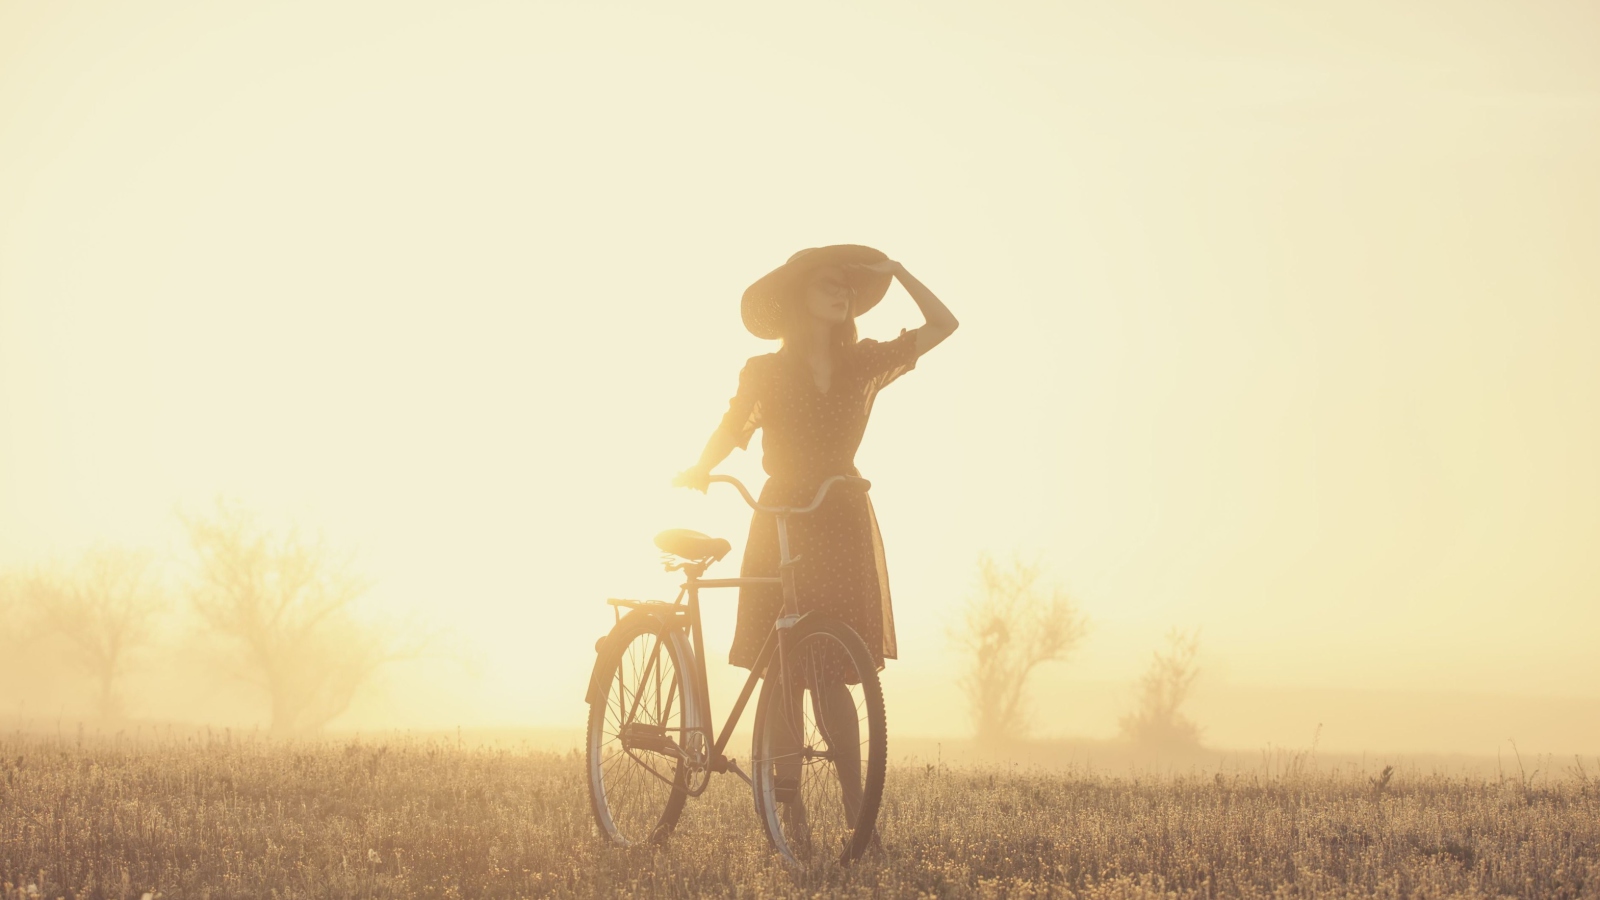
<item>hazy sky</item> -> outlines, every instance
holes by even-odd
[[[671,596],[649,537],[677,525],[743,540],[748,515],[731,491],[705,496],[668,487],[718,421],[744,358],[772,348],[742,331],[736,305],[743,287],[802,246],[849,241],[879,245],[934,288],[964,327],[881,398],[858,461],[873,489],[890,561],[902,652],[885,683],[924,733],[959,732],[965,723],[933,701],[951,682],[949,627],[984,551],[1038,556],[1083,604],[1094,630],[1079,657],[1050,677],[1089,685],[1129,683],[1169,626],[1200,627],[1212,685],[1600,696],[1600,42],[1595,3],[858,4],[302,3],[0,3],[0,565],[20,564],[106,539],[182,554],[174,513],[225,495],[359,549],[375,610],[411,611],[452,626],[474,665],[427,663],[367,715],[404,724],[578,724],[593,641],[610,623],[605,596]],[[860,326],[880,338],[921,321],[898,287]],[[1045,709],[1041,730],[1107,733],[1115,719]],[[734,596],[710,598],[712,660],[725,660]],[[724,470],[757,481],[755,452],[735,455]]]

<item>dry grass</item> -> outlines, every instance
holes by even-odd
[[[669,847],[625,852],[601,847],[592,835],[580,757],[537,752],[459,749],[449,741],[288,745],[263,741],[76,742],[14,736],[0,741],[0,877],[7,898],[25,896],[30,884],[44,897],[332,897],[701,896],[1176,897],[1600,897],[1600,784],[1578,774],[1538,782],[1399,772],[1382,785],[1369,773],[1286,770],[1150,778],[901,765],[891,769],[882,821],[884,854],[856,867],[797,882],[768,855],[742,784],[724,776],[690,809]]]

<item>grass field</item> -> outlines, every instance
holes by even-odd
[[[1600,782],[1575,769],[1534,779],[1397,772],[1385,786],[1352,768],[1325,772],[1304,764],[1175,776],[1128,776],[1036,769],[903,764],[891,767],[881,821],[883,853],[856,866],[798,882],[769,856],[742,783],[724,776],[691,807],[666,848],[618,852],[593,838],[580,756],[524,750],[466,749],[444,740],[288,744],[236,739],[145,741],[47,739],[17,735],[0,740],[0,880],[11,897],[541,897],[545,896],[736,897],[886,896],[893,897],[1600,897]]]

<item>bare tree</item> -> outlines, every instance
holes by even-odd
[[[1200,671],[1197,660],[1199,648],[1199,630],[1185,631],[1174,628],[1167,634],[1165,648],[1155,651],[1151,665],[1139,682],[1139,695],[1135,711],[1120,720],[1123,736],[1144,746],[1156,749],[1197,748],[1200,744],[1200,727],[1180,711]]]
[[[320,537],[306,540],[296,529],[274,536],[242,509],[219,502],[213,515],[182,518],[199,563],[189,592],[192,606],[205,626],[240,649],[244,676],[262,688],[270,701],[270,730],[279,735],[316,731],[345,711],[361,688],[383,664],[418,652],[392,630],[356,619],[351,606],[370,588],[370,582],[354,572],[349,556],[335,556]]]
[[[1042,663],[1064,659],[1081,641],[1087,632],[1087,621],[1061,587],[1041,585],[1042,566],[1037,563],[1027,564],[1016,558],[1005,568],[986,554],[979,558],[979,588],[967,601],[961,628],[955,635],[967,658],[960,684],[965,692],[978,739],[986,743],[1002,743],[1019,739],[1027,733],[1028,719],[1026,688],[1030,675]]]
[[[72,658],[97,684],[96,712],[104,719],[117,719],[125,710],[118,684],[131,654],[152,637],[154,622],[167,603],[151,553],[110,547],[97,547],[85,553],[74,567],[60,564],[44,566],[7,578],[10,594],[35,620],[42,631],[63,637],[72,649]]]

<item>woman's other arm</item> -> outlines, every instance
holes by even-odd
[[[696,464],[680,473],[673,479],[673,486],[682,487],[689,487],[705,492],[708,488],[711,471],[727,457],[738,444],[736,436],[720,428],[710,436]]]
[[[674,478],[673,485],[691,487],[703,492],[707,490],[712,469],[726,458],[735,447],[747,447],[750,437],[761,424],[760,405],[762,358],[758,357],[747,362],[740,373],[738,389],[721,421],[706,443],[697,462]]]

